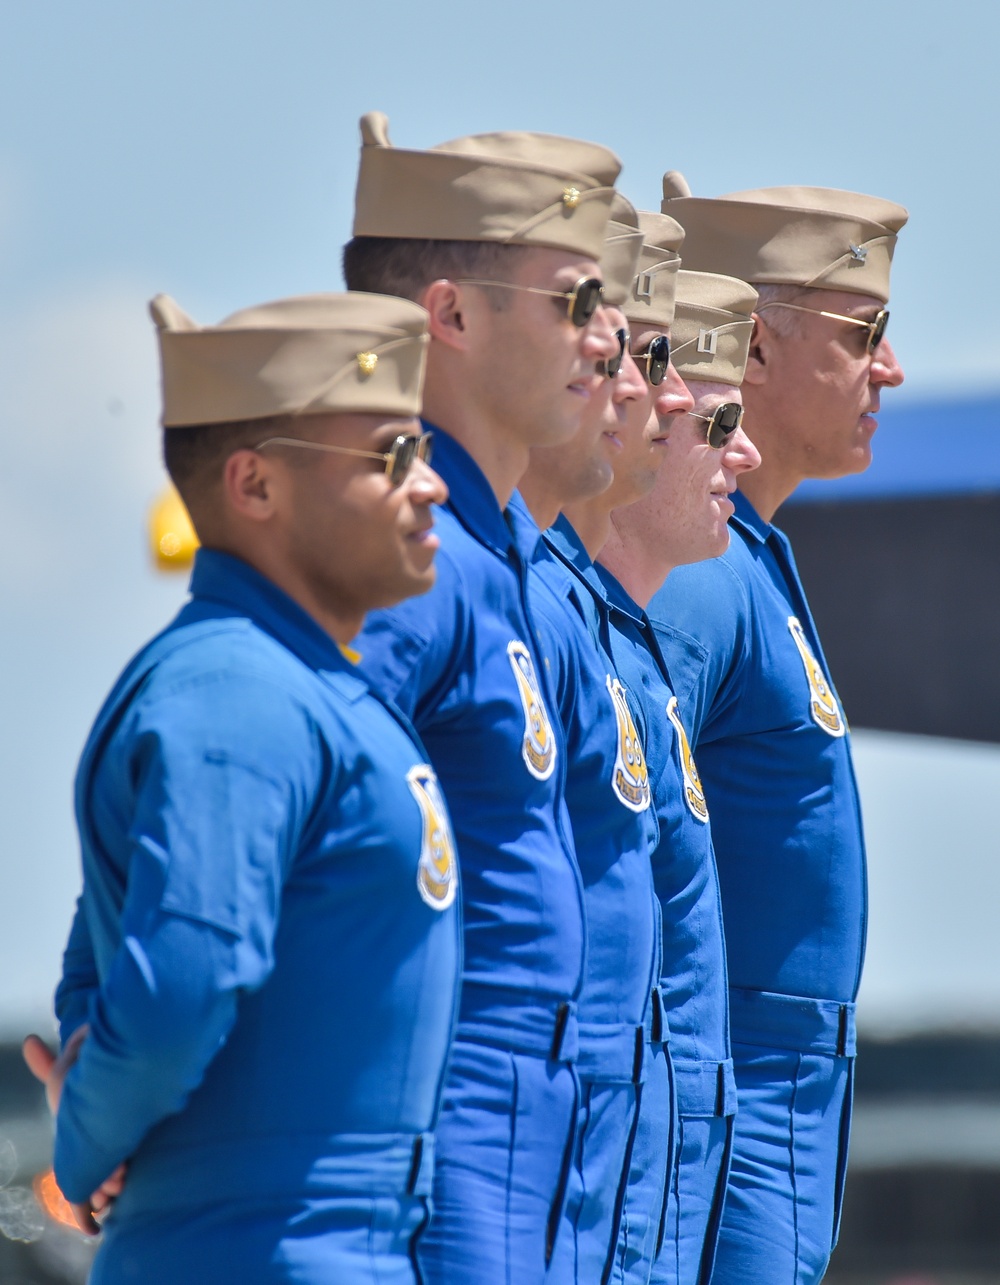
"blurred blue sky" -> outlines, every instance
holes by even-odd
[[[949,5],[843,0],[834,7],[773,0],[616,8],[586,0],[572,5],[520,1],[480,8],[447,0],[362,6],[309,0],[174,0],[169,4],[6,0],[0,8],[0,592],[0,1024],[14,1025],[46,1006],[78,878],[70,808],[72,770],[91,717],[125,658],[182,600],[183,584],[152,572],[144,544],[145,511],[159,488],[156,364],[145,300],[163,289],[203,322],[265,298],[340,287],[339,248],[349,233],[361,112],[386,110],[395,143],[418,147],[482,129],[523,128],[578,135],[611,145],[625,161],[622,188],[639,207],[658,208],[662,170],[680,168],[700,195],[770,184],[807,183],[873,192],[904,203],[912,214],[897,251],[890,332],[909,378],[897,401],[933,397],[939,404],[1000,389],[1000,263],[993,247],[1000,186],[993,142],[1000,111],[996,54],[1000,9],[964,0]],[[974,457],[988,428],[964,421],[953,448]],[[872,933],[908,932],[889,915]],[[884,936],[872,958],[900,958]]]

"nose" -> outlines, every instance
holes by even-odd
[[[661,417],[691,412],[694,408],[694,399],[683,380],[671,363],[667,368],[667,372],[663,381],[654,391],[653,408],[656,414]]]
[[[901,385],[905,378],[904,373],[891,345],[884,337],[872,355],[870,382],[878,385],[894,387]]]
[[[606,307],[598,307],[593,316],[581,331],[581,352],[583,356],[595,360],[609,360],[618,354],[619,346],[614,325]]]
[[[761,461],[761,455],[754,444],[741,427],[737,431],[724,451],[724,465],[737,474],[759,468]]]
[[[411,466],[404,483],[412,502],[420,505],[443,504],[447,501],[449,493],[446,483],[425,461],[417,459]]]
[[[643,374],[626,348],[619,372],[612,382],[612,401],[616,404],[623,404],[627,401],[647,398],[650,390]]]

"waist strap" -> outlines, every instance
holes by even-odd
[[[456,1038],[481,1042],[520,1053],[573,1064],[579,1055],[579,1029],[574,1001],[545,1000],[518,990],[467,982],[463,984]]]
[[[733,1042],[782,1048],[794,1051],[853,1057],[856,1053],[855,1004],[732,987],[729,992],[731,1038]]]
[[[640,1084],[644,1082],[653,1051],[668,1042],[669,1032],[665,1007],[658,989],[653,989],[641,1024],[578,1022],[579,1048],[576,1064],[581,1076],[596,1082]]]
[[[192,1146],[171,1148],[142,1147],[130,1164],[126,1188],[116,1205],[120,1212],[191,1206],[202,1203],[253,1198],[393,1197],[430,1195],[433,1180],[434,1134],[299,1135],[227,1139]]]
[[[677,1110],[679,1116],[724,1117],[735,1115],[737,1108],[737,1091],[732,1058],[722,1061],[687,1059],[674,1055],[672,1059]]]

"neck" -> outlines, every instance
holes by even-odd
[[[230,539],[220,535],[204,546],[229,555],[245,563],[282,591],[304,611],[341,647],[347,646],[362,630],[366,609],[345,603],[331,604],[320,599],[307,581],[290,569],[283,558],[266,541],[254,545]]]
[[[603,495],[586,500],[582,500],[565,506],[563,513],[571,524],[592,561],[596,561],[608,538],[611,528],[611,511],[603,502]]]
[[[530,452],[509,429],[508,425],[488,416],[452,381],[431,378],[430,364],[423,399],[423,417],[448,433],[469,453],[486,477],[501,509],[505,509],[528,466]]]
[[[758,469],[741,475],[737,483],[739,491],[745,495],[761,518],[768,523],[772,522],[777,510],[794,491],[803,479],[784,475],[776,470],[767,470],[763,462]]]
[[[563,508],[562,499],[557,495],[553,495],[541,475],[540,470],[529,468],[517,485],[521,495],[539,529],[543,531],[553,525]]]
[[[662,586],[673,566],[653,557],[650,552],[648,543],[635,537],[635,532],[621,519],[622,509],[611,515],[610,533],[599,560],[619,581],[636,603],[645,609],[654,595]]]

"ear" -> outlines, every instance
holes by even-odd
[[[233,452],[226,460],[223,469],[222,486],[224,507],[242,519],[257,522],[269,521],[275,510],[277,493],[279,489],[273,464],[263,456],[251,450],[244,449]]]
[[[430,314],[429,330],[432,339],[451,348],[464,350],[467,346],[467,312],[472,301],[470,292],[464,291],[462,287],[447,279],[437,279],[427,286],[418,301]]]
[[[754,313],[754,325],[750,341],[748,357],[743,382],[755,386],[763,385],[766,381],[768,370],[773,363],[772,334],[758,316]]]

